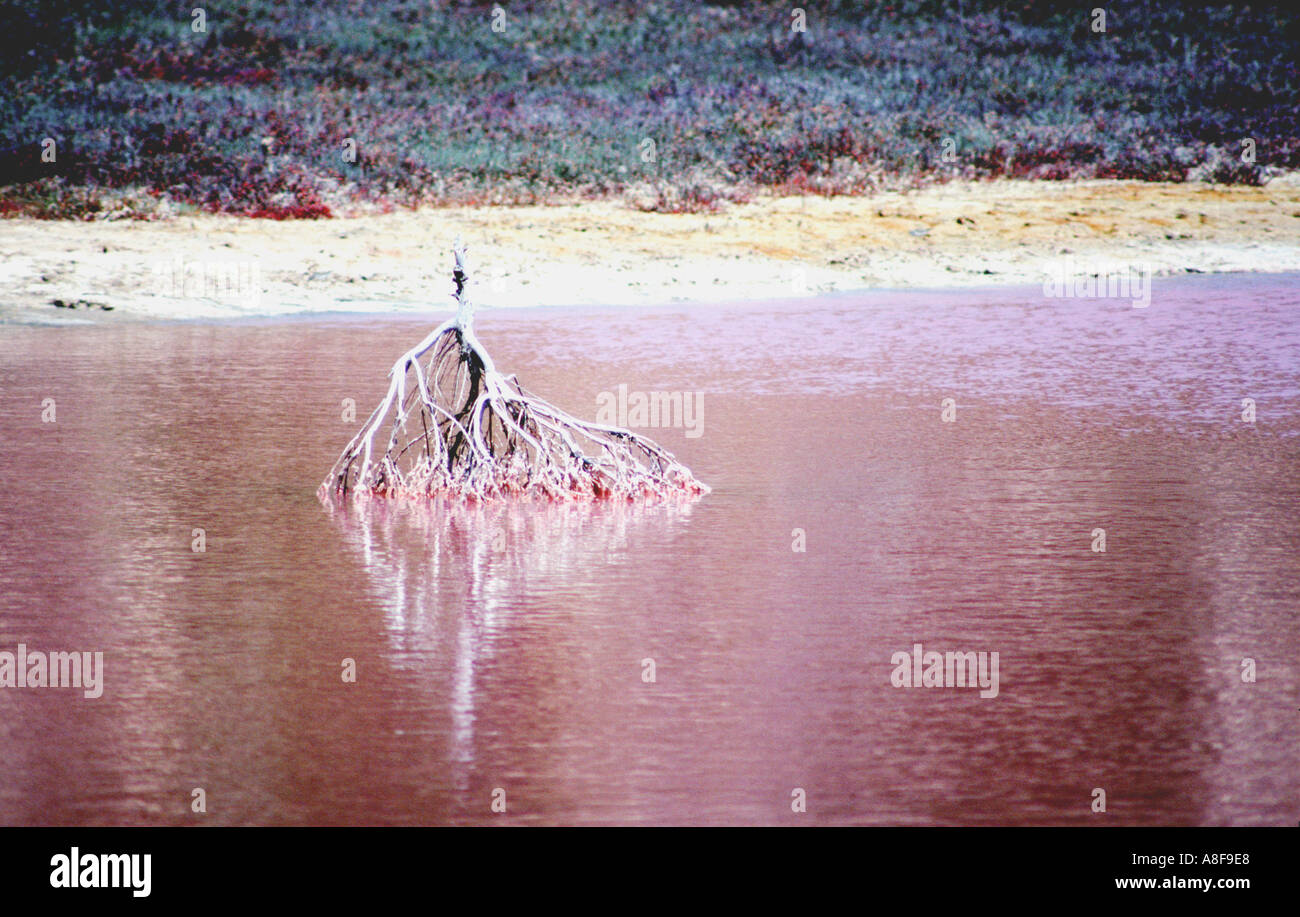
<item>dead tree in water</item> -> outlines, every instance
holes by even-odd
[[[579,420],[525,390],[514,377],[500,374],[472,331],[473,308],[467,293],[466,248],[458,242],[453,250],[456,314],[394,363],[386,396],[339,458],[321,488],[323,495],[425,496],[448,495],[476,500],[507,495],[537,495],[557,499],[590,498],[651,498],[701,494],[710,490],[661,446],[628,430]],[[387,442],[381,453],[376,444],[387,430]]]

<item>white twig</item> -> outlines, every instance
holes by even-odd
[[[526,392],[514,376],[501,375],[472,330],[474,309],[468,294],[468,271],[465,247],[458,241],[453,249],[456,315],[395,361],[385,397],[338,459],[321,488],[323,496],[422,496],[449,495],[481,500],[509,494],[541,495],[555,499],[607,498],[650,499],[704,494],[710,490],[659,445],[626,429],[583,421]],[[375,457],[374,441],[388,430],[388,445],[379,459]],[[431,353],[426,367],[419,361]]]

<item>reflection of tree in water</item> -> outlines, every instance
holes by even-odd
[[[671,539],[689,518],[695,500],[688,498],[663,502],[585,501],[563,502],[502,501],[469,505],[436,499],[427,501],[375,500],[360,504],[325,500],[329,514],[358,552],[384,611],[395,666],[429,667],[430,660],[450,655],[451,694],[446,700],[452,716],[451,759],[466,764],[473,760],[477,673],[493,655],[499,638],[509,630],[512,612],[521,611],[530,598],[558,593],[571,597],[585,588],[616,577],[641,542],[655,537]]]

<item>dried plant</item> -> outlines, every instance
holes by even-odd
[[[465,247],[458,242],[453,249],[456,314],[395,362],[385,398],[339,458],[322,487],[322,495],[425,496],[450,495],[473,500],[509,495],[542,496],[553,499],[651,499],[704,494],[710,490],[661,446],[626,429],[582,421],[524,390],[515,377],[501,374],[473,332]]]

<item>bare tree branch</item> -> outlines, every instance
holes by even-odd
[[[650,499],[707,493],[709,489],[659,445],[626,429],[581,421],[524,390],[514,377],[500,374],[473,332],[465,247],[458,240],[454,248],[457,313],[395,362],[385,398],[339,458],[321,487],[322,497],[451,495],[473,500],[509,495],[537,495],[555,499]],[[389,437],[380,455],[374,445],[385,430]]]

